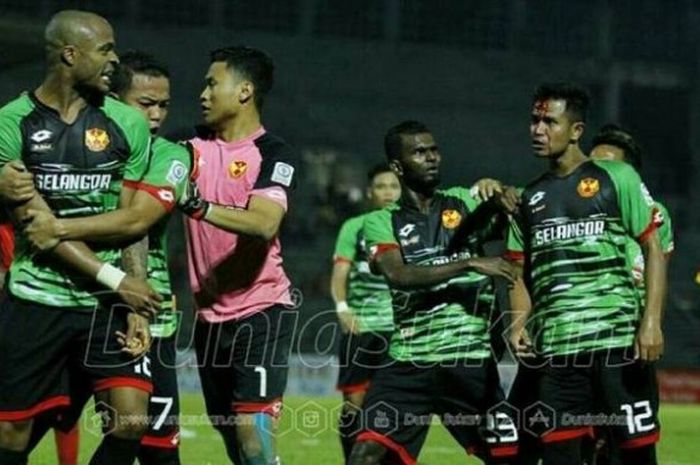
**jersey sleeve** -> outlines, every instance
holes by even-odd
[[[4,109],[0,109],[0,166],[4,166],[8,162],[21,159],[22,146],[21,133],[18,119],[8,110]]]
[[[656,202],[656,207],[654,220],[658,226],[658,233],[663,252],[666,254],[670,254],[674,251],[675,247],[673,229],[672,221],[669,213],[665,206],[658,202]]]
[[[346,262],[351,263],[355,261],[357,250],[357,241],[363,225],[363,221],[361,217],[356,217],[348,220],[343,224],[339,232],[336,242],[334,254],[333,258],[334,262]]]
[[[504,224],[503,220],[504,216],[501,212],[500,208],[489,202],[485,202],[478,196],[472,195],[472,190],[462,187],[455,187],[445,190],[444,195],[455,197],[462,201],[469,215],[465,223],[462,227],[471,234],[475,234],[482,242],[499,239],[503,239],[503,234]]]
[[[146,173],[150,159],[151,151],[151,136],[147,121],[138,111],[131,107],[108,96],[105,100],[104,109],[110,118],[120,127],[127,141],[130,151],[125,163],[124,181],[140,181]]]
[[[522,231],[522,227],[514,217],[509,218],[509,219],[506,237],[506,243],[505,258],[512,261],[523,261],[525,257],[524,252],[525,249],[524,238]]]
[[[183,146],[165,141],[156,141],[152,147],[152,159],[143,178],[138,184],[139,189],[147,191],[169,211],[174,207],[185,192],[191,168],[192,158],[187,149]]]
[[[368,214],[365,219],[362,231],[368,248],[371,262],[376,260],[379,255],[389,250],[401,248],[394,234],[391,218],[391,211],[384,209]]]
[[[262,161],[259,174],[254,184],[251,194],[267,198],[279,204],[287,211],[288,195],[295,189],[298,175],[297,168],[296,156],[293,150],[287,145],[283,143],[275,143],[261,151],[262,155]]]
[[[655,231],[657,226],[654,220],[654,214],[655,202],[637,172],[629,164],[616,162],[595,162],[609,173],[616,188],[619,207],[623,225],[629,234],[640,242],[644,241],[648,235]]]

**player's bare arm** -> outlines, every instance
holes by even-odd
[[[144,280],[139,280],[128,275],[122,276],[123,272],[102,262],[84,242],[66,241],[57,244],[48,252],[70,266],[75,270],[100,282],[116,291],[125,302],[138,312],[148,314],[153,314],[157,312],[159,306],[160,298]],[[31,200],[15,207],[11,213],[16,224],[24,224],[30,220],[30,211],[52,214],[49,206],[40,195],[34,195]]]
[[[181,205],[182,210],[187,214],[193,217],[197,217],[224,230],[237,234],[242,234],[259,237],[268,241],[277,235],[286,210],[278,203],[260,196],[252,195],[246,208],[236,208],[208,203],[201,199],[194,183],[188,187],[187,199]],[[201,216],[193,211],[193,204],[195,209],[201,211]]]
[[[516,269],[505,260],[499,257],[475,257],[457,261],[443,265],[429,266],[412,265],[404,263],[403,257],[398,249],[391,249],[380,254],[375,261],[376,268],[386,279],[391,288],[408,289],[437,285],[462,274],[469,269],[490,276],[500,276],[511,282],[516,278]]]
[[[635,356],[644,361],[652,362],[658,360],[663,354],[664,342],[662,329],[663,309],[667,285],[667,265],[657,232],[653,232],[641,243],[645,261],[645,281],[647,288],[645,307],[635,345]]]
[[[16,203],[25,202],[31,199],[36,192],[34,185],[33,175],[29,172],[21,161],[16,160],[6,163],[0,170],[0,197],[3,203]]]
[[[331,294],[336,306],[337,315],[343,331],[355,334],[359,334],[360,330],[355,316],[351,309],[347,305],[347,286],[352,264],[352,263],[343,260],[334,262],[331,279]]]
[[[26,232],[29,239],[37,249],[43,250],[60,240],[88,240],[92,242],[105,242],[110,243],[130,240],[145,235],[149,228],[168,213],[165,207],[150,194],[141,190],[136,190],[131,196],[131,200],[126,206],[103,214],[86,217],[58,219],[48,212],[30,212],[33,220],[27,227]],[[133,190],[128,188],[123,188],[123,192]]]

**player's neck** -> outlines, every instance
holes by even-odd
[[[423,191],[416,190],[406,187],[405,186],[404,203],[405,203],[415,208],[422,213],[428,214],[432,205],[435,193],[435,189],[430,189]]]
[[[75,89],[73,85],[69,84],[65,78],[55,73],[49,73],[41,85],[35,91],[36,98],[45,105],[57,111],[60,115],[61,119],[70,124],[76,119],[80,110],[87,105],[87,101],[83,95]]]
[[[247,114],[240,114],[228,120],[219,128],[216,131],[217,138],[225,142],[236,142],[247,138],[252,134],[259,130],[261,126],[260,115],[256,112],[251,112]]]
[[[560,156],[551,160],[550,165],[550,169],[557,177],[566,177],[577,169],[580,165],[588,160],[588,157],[583,153],[578,145],[570,145],[564,153]]]

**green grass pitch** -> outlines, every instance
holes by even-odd
[[[283,465],[305,465],[311,463],[342,464],[340,446],[334,427],[340,398],[288,398],[281,428],[280,451]],[[660,465],[696,465],[700,459],[700,445],[698,423],[700,416],[700,406],[664,404],[661,409],[662,439],[658,449]],[[228,465],[222,442],[217,433],[208,425],[202,424],[205,410],[201,396],[194,394],[185,394],[182,399],[183,420],[188,424],[183,425],[181,456],[183,465]],[[440,426],[433,426],[419,459],[420,465],[437,465],[465,463],[464,453],[453,441],[446,431]],[[87,463],[100,438],[84,428],[91,422],[92,409],[84,413],[81,423],[82,430],[80,453],[80,463]],[[52,465],[56,463],[53,440],[51,432],[31,456],[29,465]],[[467,463],[481,463],[475,459],[466,459]]]

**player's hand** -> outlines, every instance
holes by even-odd
[[[501,182],[495,179],[489,178],[482,178],[477,181],[470,189],[470,193],[473,198],[480,198],[483,202],[487,201],[497,194],[503,192],[503,186]]]
[[[509,341],[514,350],[517,357],[525,358],[534,356],[533,346],[528,332],[525,327],[520,328],[514,327],[511,331]]]
[[[467,260],[468,267],[479,273],[490,276],[505,278],[509,283],[514,283],[518,276],[518,269],[509,262],[499,257],[474,257]]]
[[[201,198],[197,184],[193,181],[188,181],[185,191],[182,195],[178,203],[179,209],[184,213],[194,219],[200,220],[205,218],[210,208],[210,203]]]
[[[360,332],[359,322],[356,316],[350,311],[343,312],[338,312],[337,314],[341,329],[344,333],[359,334]]]
[[[26,236],[35,249],[42,252],[50,250],[57,246],[60,242],[63,232],[58,219],[50,211],[28,209],[23,220],[26,224],[24,231]]]
[[[653,362],[659,360],[663,354],[664,344],[663,331],[662,333],[661,324],[658,320],[643,318],[635,341],[635,360],[639,360],[647,362]]]
[[[129,306],[133,312],[137,313],[146,318],[150,318],[156,315],[160,309],[160,304],[162,300],[162,296],[151,288],[151,286],[145,281],[126,275],[121,282],[116,291],[124,302]]]
[[[509,186],[503,186],[503,190],[494,194],[494,199],[497,205],[509,214],[513,214],[517,212],[521,202],[521,195],[515,187]]]
[[[121,351],[129,354],[136,358],[144,354],[149,350],[152,340],[149,325],[149,319],[143,316],[133,312],[129,312],[127,316],[127,332],[125,333],[118,331],[115,333],[118,341],[123,347]]]
[[[0,195],[6,202],[15,203],[23,203],[32,199],[36,192],[34,184],[34,176],[28,171],[23,163],[19,161],[12,161],[5,164],[0,171]]]

